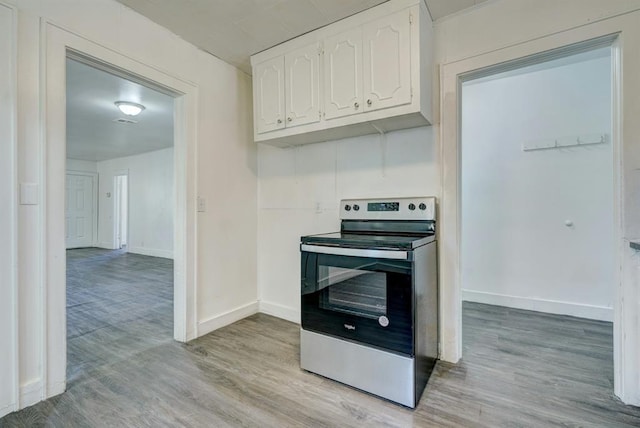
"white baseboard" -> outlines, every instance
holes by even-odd
[[[47,395],[44,399],[48,399],[63,393],[66,391],[66,379],[63,381],[57,382],[49,385],[47,389]]]
[[[42,383],[40,379],[36,379],[24,384],[20,386],[20,396],[19,407],[22,408],[28,407],[42,401]]]
[[[286,306],[262,300],[259,303],[259,311],[263,313],[287,320],[295,323],[300,324],[300,320],[301,316],[299,310]]]
[[[258,312],[258,303],[257,301],[239,307],[227,312],[208,319],[203,321],[198,322],[197,337],[199,337],[240,320]]]
[[[469,290],[462,290],[462,300],[521,309],[550,313],[611,322],[613,321],[613,309],[606,307],[567,302],[515,296]]]
[[[131,253],[157,257],[172,259],[174,258],[173,251],[167,250],[158,249],[142,247],[127,247],[127,252]]]
[[[0,418],[2,418],[4,416],[17,410],[17,408],[16,403],[11,403],[0,408]]]

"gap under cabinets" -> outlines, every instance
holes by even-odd
[[[433,72],[432,24],[423,0],[392,0],[281,44],[252,56],[254,103],[254,141],[284,147],[429,125],[432,119],[432,97],[431,88]]]

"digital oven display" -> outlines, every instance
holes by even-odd
[[[380,202],[376,203],[368,203],[368,211],[399,211],[399,203],[397,202]]]

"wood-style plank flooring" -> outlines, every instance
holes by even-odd
[[[173,260],[130,253],[92,248],[67,250],[67,380],[71,382],[101,366],[123,360],[160,344],[170,342],[173,335]]]
[[[464,358],[457,366],[439,362],[416,410],[410,410],[299,369],[299,326],[260,313],[184,345],[171,340],[171,261],[102,250],[83,250],[69,253],[69,356],[69,381],[66,393],[0,419],[1,427],[169,427],[381,427],[544,427],[549,426],[640,427],[640,409],[624,405],[612,395],[612,324],[471,303],[463,304]]]

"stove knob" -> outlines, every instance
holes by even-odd
[[[420,210],[426,210],[426,205],[423,203],[422,202],[419,206]]]
[[[411,203],[408,206],[409,210],[413,211],[413,209],[414,211],[416,207],[415,204]]]
[[[345,205],[344,209],[347,211],[350,211],[351,210],[351,206],[349,205]]]
[[[355,204],[353,206],[353,210],[356,211],[358,211],[360,209],[359,205]]]

